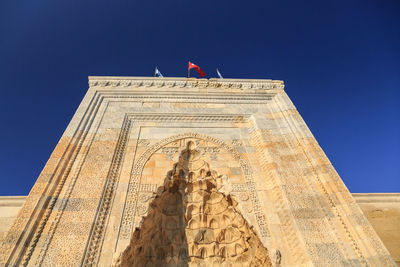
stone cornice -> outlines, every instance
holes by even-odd
[[[0,196],[0,207],[21,207],[25,201],[27,197],[25,196]]]
[[[284,89],[284,82],[279,80],[243,79],[220,79],[212,78],[208,79],[186,78],[175,78],[133,77],[119,77],[97,76],[89,76],[89,86],[92,87],[98,86],[103,87],[154,87],[176,87],[180,88],[187,87],[197,87],[204,88],[208,87],[217,88],[248,89]]]
[[[400,193],[353,193],[352,195],[358,204],[359,203],[385,203],[400,202]]]

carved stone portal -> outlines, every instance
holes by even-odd
[[[181,153],[178,163],[174,164],[173,170],[169,171],[165,180],[163,189],[150,204],[151,211],[143,220],[140,227],[135,229],[129,245],[116,261],[115,266],[249,266],[272,266],[267,250],[262,244],[256,233],[243,217],[237,207],[237,203],[230,196],[218,191],[217,185],[222,177],[210,168],[209,164],[202,159],[202,153],[196,149],[194,141],[189,141],[185,150]]]

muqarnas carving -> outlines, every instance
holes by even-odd
[[[202,159],[201,153],[196,149],[194,141],[189,141],[179,157],[179,162],[175,164],[173,170],[168,173],[161,191],[150,204],[151,210],[148,215],[144,218],[140,227],[135,229],[129,245],[117,260],[115,266],[272,266],[267,250],[262,244],[256,233],[243,217],[237,207],[237,202],[228,195],[219,191],[217,186],[222,178],[215,171],[211,170],[209,164]]]

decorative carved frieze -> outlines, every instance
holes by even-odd
[[[89,87],[120,87],[118,86],[126,87],[130,86],[135,87],[177,87],[181,88],[186,87],[193,87],[206,88],[210,87],[215,88],[250,89],[283,89],[284,85],[282,81],[268,80],[246,80],[214,79],[201,79],[171,78],[123,78],[89,77]]]
[[[226,122],[239,123],[245,123],[249,121],[250,116],[246,115],[234,115],[236,114],[228,115],[224,115],[202,114],[193,114],[189,115],[179,114],[152,114],[146,113],[148,114],[135,114],[133,119],[137,122],[146,121],[169,122],[173,122],[177,121],[182,122],[192,122],[215,123]]]
[[[89,81],[90,89],[39,178],[11,229],[0,243],[0,266],[109,266],[113,257],[117,257],[130,241],[135,227],[144,225],[142,218],[155,211],[151,204],[165,192],[163,181],[171,163],[166,158],[175,160],[186,141],[195,141],[200,152],[227,179],[216,179],[216,190],[225,195],[232,195],[232,203],[239,202],[235,214],[239,213],[254,227],[254,231],[265,247],[272,248],[269,256],[276,266],[312,265],[329,266],[355,265],[366,266],[395,266],[393,260],[361,212],[332,166],[283,91],[283,82],[267,80],[205,79],[125,77],[90,77]],[[189,251],[166,251],[187,259],[189,253],[198,258],[207,258],[213,253],[225,257],[226,250],[204,248],[204,244]],[[222,227],[208,215],[206,225],[213,229]],[[203,229],[194,236],[200,245],[207,236]],[[201,210],[211,215],[206,208],[214,204],[207,199]],[[211,136],[194,132],[182,133],[186,129],[207,133]],[[216,207],[236,207],[217,204]],[[214,173],[205,175],[212,180]],[[167,133],[173,136],[163,139]]]
[[[100,96],[107,100],[124,99],[128,99],[134,101],[167,103],[174,102],[197,103],[208,103],[206,104],[219,103],[225,104],[236,103],[262,104],[271,100],[276,94],[275,92],[263,93],[264,94],[252,93],[248,93],[236,94],[232,93],[210,94],[204,94],[200,93],[196,94],[189,94],[183,93],[178,95],[176,94],[159,93],[161,92],[151,93],[146,91],[142,92],[134,91],[109,91],[103,90],[98,92]]]
[[[83,262],[83,266],[93,266],[96,262],[100,252],[100,249],[104,236],[105,223],[109,215],[117,184],[118,184],[120,170],[121,168],[121,163],[124,157],[126,149],[126,145],[129,138],[129,134],[131,123],[129,120],[126,120],[123,125],[116,149],[107,178],[107,183],[104,190],[101,200],[100,199],[99,211],[96,218],[92,228],[88,246],[88,248],[86,251]]]

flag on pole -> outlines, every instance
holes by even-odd
[[[164,77],[158,69],[156,66],[155,71],[155,78],[156,76],[159,77]]]
[[[220,79],[224,79],[223,78],[218,69],[218,67],[216,70],[218,75]]]
[[[194,64],[189,61],[188,70],[189,72],[190,70],[190,69],[194,68],[202,78],[206,75],[204,71],[198,66]]]

